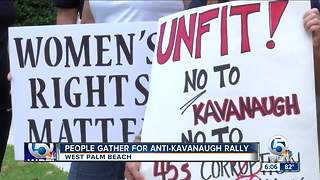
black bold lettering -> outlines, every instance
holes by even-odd
[[[66,139],[68,143],[73,143],[72,134],[70,128],[68,119],[63,119],[62,121],[62,125],[60,131],[59,142],[62,142],[62,140]],[[64,138],[63,135],[63,131],[64,131],[66,136]]]
[[[97,62],[96,66],[110,66],[112,61],[111,58],[108,63],[104,63],[103,60],[103,52],[108,51],[111,49],[105,48],[103,46],[103,39],[106,38],[110,42],[111,40],[110,35],[95,35],[97,36],[93,36],[96,38],[97,42]]]
[[[41,109],[42,108],[49,108],[49,106],[47,104],[43,95],[43,91],[44,91],[46,86],[44,80],[43,80],[39,78],[33,79],[35,78],[31,78],[30,80],[29,78],[31,89],[31,96],[32,104],[31,108],[40,108],[37,105],[37,98],[38,98],[42,105]],[[36,80],[39,84],[39,89],[37,93]]]
[[[152,33],[152,34],[148,36],[147,41],[147,45],[149,49],[153,52],[154,52],[155,48],[155,44],[152,40],[152,38],[158,33]],[[152,61],[148,58],[150,57],[146,57],[146,63],[148,64],[152,64]]]
[[[44,142],[45,133],[46,135],[46,142],[52,142],[51,127],[51,123],[52,119],[45,119],[44,124],[42,129],[41,138],[40,140],[40,138],[35,121],[34,119],[28,119],[29,123],[29,142],[33,142],[32,139],[32,134],[34,137],[36,142]]]
[[[108,122],[109,120],[114,127],[114,119],[112,118],[98,118],[96,119],[95,120],[95,127],[99,122],[100,120],[101,124],[102,136],[102,141],[103,143],[107,143],[108,141]]]
[[[74,119],[74,125],[76,125],[76,122],[79,121],[80,127],[80,133],[81,139],[81,143],[85,143],[86,141],[86,124],[87,120],[90,124],[91,127],[92,125],[92,119],[88,118],[76,118],[78,119]]]
[[[129,49],[122,35],[115,35],[116,39],[117,49],[117,65],[122,65],[121,60],[121,54],[120,50],[121,48],[126,57],[128,64],[131,65],[133,64],[133,38],[135,34],[132,33],[127,35],[130,37]]]
[[[45,60],[48,66],[54,67],[58,65],[61,61],[62,57],[62,46],[58,38],[54,37],[51,37],[46,41],[45,46],[44,54],[45,56]],[[53,38],[55,46],[56,47],[56,51],[55,55],[56,55],[55,63],[53,63],[51,57],[51,53],[50,53],[52,49],[50,45]]]
[[[36,59],[34,55],[33,47],[31,39],[27,39],[26,41],[26,45],[25,54],[23,55],[22,49],[22,45],[21,40],[22,42],[23,38],[14,38],[16,46],[19,63],[20,68],[24,68],[26,66],[27,62],[27,58],[29,57],[31,65],[31,67],[35,67],[37,66],[39,57],[41,44],[43,37],[36,37],[37,41],[37,54]]]
[[[115,106],[124,106],[122,98],[122,79],[125,79],[127,83],[128,81],[128,75],[113,75],[109,76],[109,81],[110,83],[113,78],[115,79],[116,87],[116,102]]]
[[[92,82],[93,76],[85,76],[85,77],[87,81],[87,86],[88,102],[87,107],[94,107],[93,100],[93,93],[98,93],[99,101],[98,107],[99,106],[106,106],[105,101],[105,95],[104,80],[105,76],[101,76],[97,75],[98,79],[98,87],[97,89],[93,89],[93,80]]]
[[[145,88],[141,82],[142,77],[143,78],[146,79],[147,82],[149,82],[149,78],[147,74],[142,74],[138,76],[135,82],[136,87],[141,93],[144,97],[144,100],[141,102],[140,103],[136,97],[135,100],[135,104],[138,105],[145,105],[147,102],[149,93],[146,87]]]
[[[80,107],[81,103],[81,93],[73,93],[73,94],[75,98],[75,102],[73,103],[71,99],[70,92],[71,94],[71,84],[73,80],[76,80],[77,84],[80,84],[80,80],[79,77],[71,77],[67,82],[65,88],[65,99],[67,104],[72,107]]]
[[[135,126],[136,124],[136,119],[134,118],[123,118],[121,119],[120,119],[122,123],[122,128],[123,142],[126,143],[128,142],[128,138],[129,134],[133,134],[135,133],[130,131],[129,133],[128,127],[129,121],[132,121]]]
[[[83,51],[84,53],[84,58],[85,62],[83,66],[91,66],[90,61],[89,41],[89,39],[90,35],[84,35],[86,36],[82,36],[82,38],[79,52],[77,53],[71,36],[67,36],[65,37],[66,41],[66,63],[65,67],[70,67],[69,62],[69,53],[70,53],[73,60],[74,66],[78,67],[77,66],[79,65],[82,54]]]

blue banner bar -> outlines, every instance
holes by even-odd
[[[108,152],[113,153],[159,153],[163,152],[178,153],[184,152],[193,153],[200,153],[198,152],[205,153],[259,153],[259,143],[196,143],[192,144],[170,143],[72,143],[74,144],[66,143],[60,143],[59,146],[60,153],[79,153],[83,152],[96,153],[104,153]]]
[[[296,172],[300,171],[299,164],[297,163],[280,163],[280,171],[291,172]]]

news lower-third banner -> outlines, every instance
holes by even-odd
[[[172,143],[72,143],[24,143],[24,160],[27,161],[101,161],[259,161],[259,143],[253,143],[194,143],[190,144]]]

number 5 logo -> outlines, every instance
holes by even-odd
[[[286,148],[287,148],[287,143],[288,145],[286,138],[285,138],[282,136],[273,136],[270,141],[269,144],[269,149],[271,153],[277,155],[281,155]]]
[[[53,146],[54,148],[53,144],[48,144],[50,145],[43,143],[29,143],[28,146],[29,151],[31,155],[37,158],[45,158],[47,154],[53,151]]]

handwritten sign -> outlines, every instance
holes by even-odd
[[[149,95],[148,91],[149,75],[156,36],[156,23],[152,22],[139,23],[80,25],[26,27],[10,28],[10,39],[9,37],[11,72],[13,77],[12,84],[13,125],[15,151],[16,159],[23,159],[23,142],[128,142],[132,141],[136,133],[140,131],[142,125],[145,107]]]
[[[319,173],[313,69],[313,58],[311,37],[303,28],[303,15],[310,7],[309,2],[278,1],[270,2],[250,2],[246,1],[207,6],[178,13],[160,19],[158,28],[159,38],[157,45],[152,67],[152,80],[150,86],[150,96],[146,111],[142,137],[142,142],[181,142],[185,143],[208,142],[260,142],[261,153],[260,158],[261,162],[278,162],[282,160],[300,163],[300,171],[295,173],[262,172],[260,162],[165,162],[143,163],[142,169],[147,179],[289,179],[319,179]],[[275,155],[277,136],[283,137],[281,155]]]

